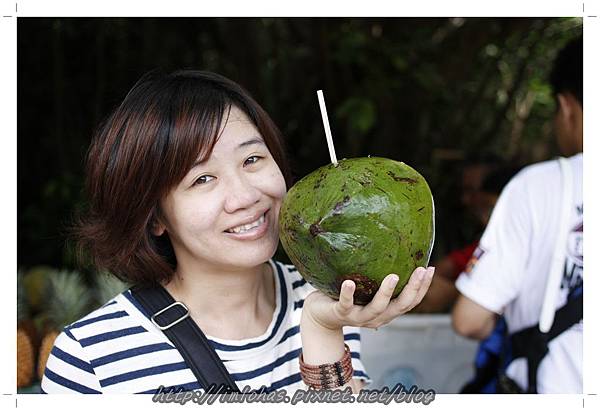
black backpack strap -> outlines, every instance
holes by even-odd
[[[484,388],[498,378],[499,373],[502,369],[504,361],[503,352],[503,347],[508,343],[508,333],[504,318],[499,317],[491,334],[483,341],[479,345],[475,360],[475,375],[473,379],[463,386],[459,393],[467,393],[472,394],[479,393],[483,393]],[[499,345],[499,349],[495,348]]]
[[[240,392],[236,384],[202,331],[190,316],[187,308],[183,303],[175,301],[163,286],[149,287],[134,286],[131,290],[132,294],[149,314],[152,322],[165,334],[178,350],[196,377],[201,386],[209,393]]]
[[[500,358],[497,356],[489,356],[491,357],[485,365],[481,368],[476,370],[476,374],[474,378],[469,382],[462,387],[460,391],[461,394],[474,394],[481,393],[484,387],[497,377],[499,366],[500,368]]]
[[[576,297],[571,299],[562,307],[556,311],[553,324],[548,333],[542,333],[539,329],[539,324],[524,329],[513,334],[510,338],[513,359],[524,357],[527,359],[528,373],[528,393],[537,393],[537,375],[538,367],[548,351],[548,343],[562,333],[580,321],[583,317],[583,294],[582,292]]]

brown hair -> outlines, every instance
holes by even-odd
[[[184,70],[168,74],[153,72],[142,77],[133,87],[122,102],[99,127],[89,148],[86,167],[86,188],[89,200],[88,210],[76,218],[74,233],[79,257],[86,255],[99,270],[106,270],[127,283],[149,285],[167,281],[171,278],[176,267],[175,256],[167,234],[157,237],[151,233],[152,224],[160,218],[159,202],[182,180],[197,159],[203,160],[209,157],[218,138],[223,117],[234,106],[244,112],[257,128],[281,171],[289,188],[292,181],[281,134],[269,116],[242,87],[225,77],[209,72]]]

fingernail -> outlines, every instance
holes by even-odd
[[[435,272],[435,267],[430,267],[429,266],[428,271],[429,278],[432,278]]]
[[[389,282],[389,287],[391,288],[395,287],[399,280],[399,277],[397,275],[393,274],[390,279]]]
[[[428,271],[424,268],[420,268],[418,275],[418,279],[419,281],[423,281],[427,272]]]

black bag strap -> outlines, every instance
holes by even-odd
[[[149,314],[152,322],[165,334],[178,350],[196,377],[201,386],[209,393],[240,392],[238,388],[222,362],[202,331],[190,316],[187,308],[182,302],[176,302],[167,290],[163,286],[148,287],[134,286],[131,290],[132,294]]]
[[[498,370],[501,365],[499,356],[490,356],[490,358],[486,364],[482,368],[476,369],[476,374],[474,378],[462,387],[459,393],[464,394],[472,394],[481,393],[484,387],[492,381],[498,374]]]
[[[548,343],[577,323],[583,318],[583,291],[578,296],[568,300],[566,304],[556,311],[553,324],[548,333],[542,333],[539,329],[539,323],[512,334],[510,338],[512,354],[513,359],[524,357],[527,359],[528,373],[528,393],[537,393],[537,375],[538,367],[548,351]]]

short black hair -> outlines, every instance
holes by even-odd
[[[554,94],[569,92],[576,98],[583,108],[583,36],[582,35],[570,41],[558,54],[554,62],[553,68],[550,75],[550,83],[553,89]]]

